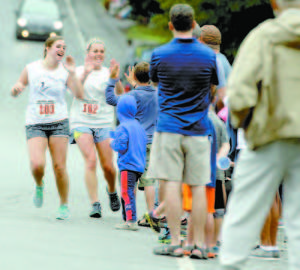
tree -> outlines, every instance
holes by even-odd
[[[132,13],[135,17],[141,16],[147,19],[149,19],[155,14],[160,14],[164,12],[160,7],[159,3],[155,0],[129,0],[129,3],[132,7],[133,8]]]
[[[164,13],[153,16],[151,22],[158,28],[168,30],[167,24],[169,20],[169,10],[174,4],[185,3],[191,5],[195,11],[195,18],[199,25],[212,24],[217,26],[222,33],[222,50],[232,62],[240,44],[249,31],[266,19],[273,17],[273,13],[270,5],[269,0],[157,0]]]

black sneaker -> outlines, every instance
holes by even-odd
[[[101,213],[101,204],[99,202],[95,202],[92,206],[92,209],[89,215],[92,218],[101,218],[102,214]]]
[[[160,226],[160,222],[159,218],[155,218],[152,214],[152,212],[147,212],[146,214],[145,212],[145,217],[150,225],[150,226],[156,233],[160,233],[161,229]]]
[[[110,203],[110,207],[113,212],[119,211],[120,209],[120,202],[119,197],[117,193],[118,192],[114,192],[112,193],[108,192],[108,189],[107,192],[109,196]]]

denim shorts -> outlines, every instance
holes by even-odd
[[[99,143],[109,138],[110,138],[110,131],[112,131],[112,128],[94,128],[82,127],[78,127],[71,130],[70,141],[71,144],[75,144],[76,143],[76,139],[79,138],[81,134],[90,134],[93,136],[94,142],[95,143]]]
[[[48,138],[52,136],[61,137],[69,137],[69,119],[64,119],[64,120],[56,122],[41,124],[28,125],[24,128],[26,128],[26,134],[27,140],[32,139],[30,138],[41,137]]]

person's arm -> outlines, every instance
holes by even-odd
[[[85,59],[84,67],[83,70],[82,74],[79,75],[79,78],[82,84],[83,86],[85,82],[85,81],[89,75],[92,71],[94,67],[93,61],[88,54]]]
[[[219,120],[220,130],[220,136],[221,146],[218,152],[217,156],[220,157],[224,157],[228,156],[230,149],[229,137],[227,133],[226,126],[221,120]]]
[[[128,148],[129,138],[127,132],[124,128],[118,128],[115,133],[113,138],[110,144],[112,149],[117,152],[121,153],[121,154],[126,152]]]
[[[221,61],[217,58],[216,57],[217,63],[217,72],[219,84],[217,86],[217,105],[219,110],[224,107],[224,103],[223,101],[225,97],[226,93],[226,85],[225,72]]]
[[[232,124],[235,128],[244,127],[245,123],[248,119],[257,103],[259,93],[258,86],[262,80],[262,61],[263,57],[262,50],[262,37],[259,37],[258,28],[250,33],[243,42],[234,61],[233,68],[228,81],[227,90],[228,101]]]
[[[113,106],[117,106],[118,101],[119,97],[115,95],[115,91],[116,83],[117,83],[119,79],[119,75],[120,67],[118,63],[113,59],[112,61],[111,59],[110,70],[110,78],[107,84],[106,90],[105,91],[106,103]]]
[[[26,66],[21,73],[20,76],[18,80],[12,88],[11,90],[11,94],[13,97],[17,97],[20,93],[22,93],[25,88],[28,84],[28,74]]]
[[[82,84],[76,75],[75,69],[76,69],[75,61],[74,61],[73,57],[69,56],[66,57],[66,62],[64,65],[64,66],[69,73],[69,75],[67,81],[67,86],[72,92],[75,97],[79,99],[83,99],[84,93],[83,85]]]
[[[115,95],[115,86],[117,82],[117,79],[114,79],[110,78],[107,84],[106,90],[105,91],[106,103],[113,106],[117,106],[118,102],[118,101],[120,97]]]
[[[153,86],[157,87],[159,82],[158,73],[159,58],[154,49],[154,52],[152,53],[150,65],[150,78],[153,85]]]
[[[118,80],[115,86],[115,92],[117,95],[121,95],[125,93],[124,87],[121,81],[122,80]]]

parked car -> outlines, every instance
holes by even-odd
[[[62,17],[60,13],[56,2],[52,0],[23,0],[19,6],[18,10],[16,12],[16,39],[31,39],[46,40],[50,36],[62,35],[63,30],[63,26]]]

